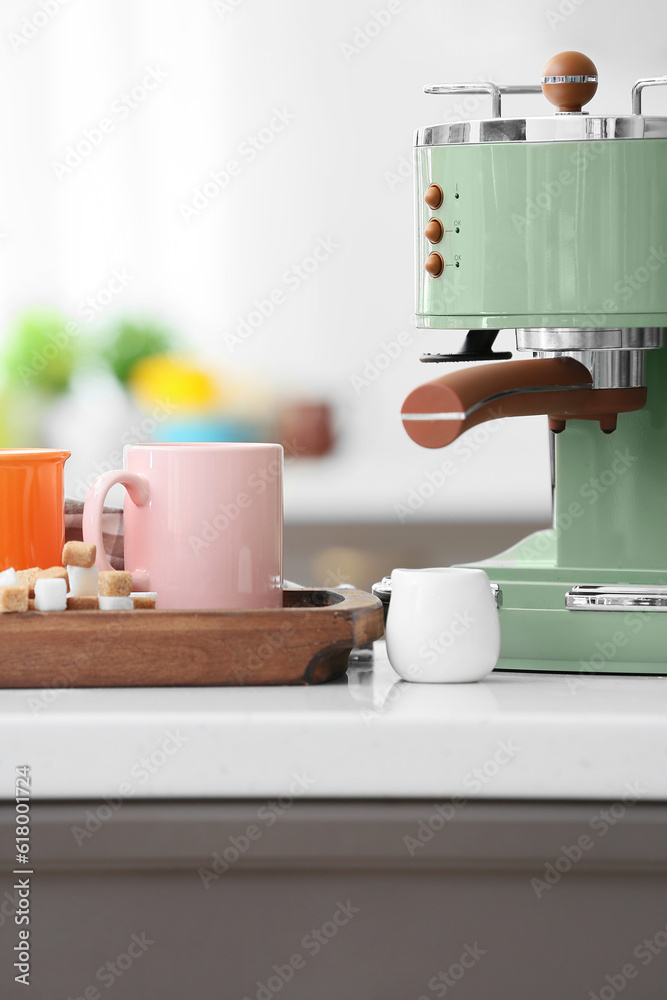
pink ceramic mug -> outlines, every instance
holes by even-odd
[[[128,490],[124,506],[124,540],[125,568],[132,572],[134,590],[157,591],[159,609],[269,608],[282,607],[282,547],[283,521],[282,488],[283,448],[276,444],[230,443],[127,445],[124,450],[124,470],[105,473],[92,484],[83,509],[83,539],[97,546],[97,566],[103,570],[111,569],[104,552],[101,518],[106,493],[118,482]]]

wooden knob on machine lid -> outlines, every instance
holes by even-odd
[[[583,53],[576,51],[564,51],[552,57],[544,68],[542,78],[542,90],[547,99],[562,113],[581,113],[582,107],[590,101],[596,93],[598,85],[598,71],[592,60]]]

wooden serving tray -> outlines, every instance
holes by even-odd
[[[350,650],[383,636],[383,606],[376,597],[359,590],[285,589],[283,609],[236,611],[232,610],[104,612],[100,611],[32,612],[0,615],[0,688],[156,686],[220,686],[320,684],[345,674]]]

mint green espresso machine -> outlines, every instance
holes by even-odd
[[[502,554],[477,564],[488,573],[498,600],[502,636],[500,669],[648,674],[667,673],[667,346],[663,346],[663,328],[667,326],[667,117],[647,117],[641,112],[644,88],[667,83],[667,77],[639,80],[631,90],[631,114],[601,117],[582,111],[597,89],[597,68],[583,53],[565,52],[549,60],[540,86],[504,87],[489,83],[440,85],[426,88],[428,94],[489,93],[493,116],[482,120],[458,121],[419,129],[415,142],[417,326],[427,329],[469,331],[460,351],[421,357],[445,374],[411,391],[402,408],[402,419],[409,437],[424,447],[441,449],[481,421],[544,413],[553,432],[554,528],[538,532]],[[501,100],[504,93],[534,93],[542,90],[557,112],[535,118],[502,118]],[[493,353],[493,343],[500,328],[516,330],[516,355]]]

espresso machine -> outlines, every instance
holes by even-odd
[[[631,88],[631,113],[604,117],[583,111],[596,92],[599,77],[594,63],[580,52],[563,52],[548,61],[540,85],[444,84],[425,88],[428,94],[489,94],[492,114],[487,118],[428,126],[417,130],[414,156],[416,196],[416,321],[424,330],[468,330],[462,348],[420,358],[443,374],[411,391],[402,407],[402,421],[410,438],[425,448],[444,448],[480,422],[544,413],[551,433],[554,492],[553,528],[532,535],[502,554],[475,564],[487,572],[498,600],[502,636],[500,669],[650,674],[667,673],[667,351],[663,337],[667,313],[667,117],[648,117],[641,112],[644,88],[667,84],[667,77],[641,79]],[[557,110],[531,119],[502,117],[503,95],[540,92]],[[499,329],[516,330],[516,356],[492,350]]]

